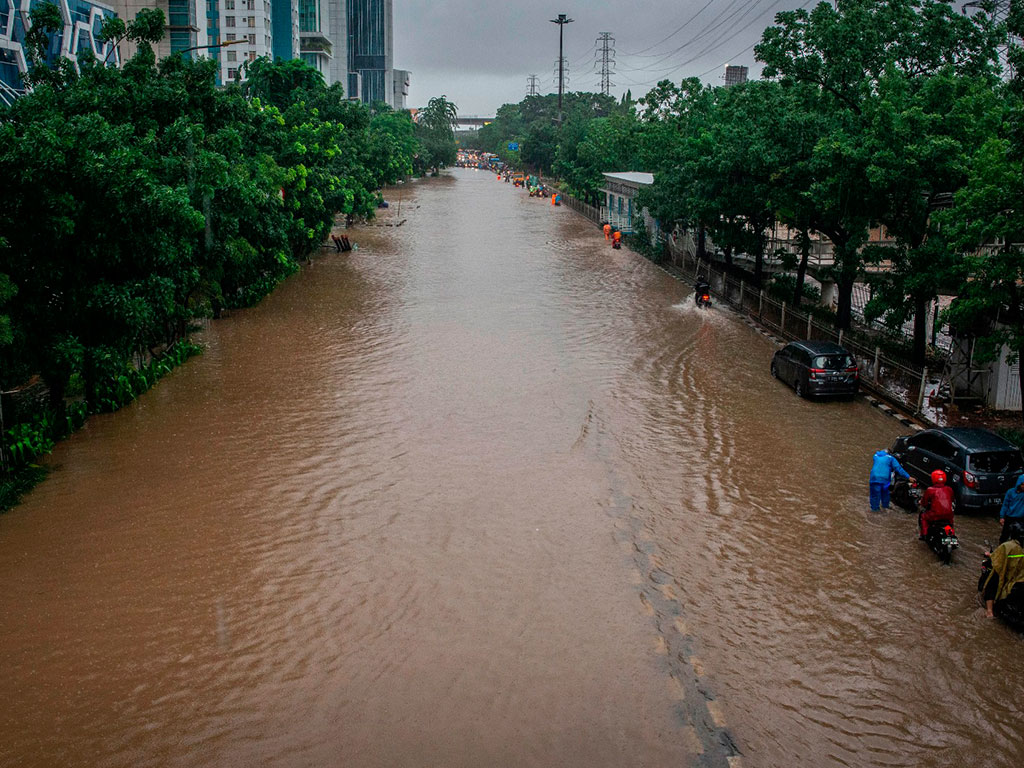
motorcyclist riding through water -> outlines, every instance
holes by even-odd
[[[710,306],[711,302],[710,294],[711,290],[709,283],[703,280],[698,280],[695,285],[695,304],[698,306]]]
[[[936,470],[931,473],[932,485],[925,491],[921,500],[919,510],[920,539],[927,538],[930,529],[947,525],[952,526],[954,521],[953,505],[954,501],[954,493],[952,488],[946,485],[947,478],[944,470]]]

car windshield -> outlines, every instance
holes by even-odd
[[[1021,457],[1018,451],[998,451],[992,452],[971,453],[969,457],[970,470],[981,473],[987,473],[1010,474],[1020,472],[1022,465]]]
[[[851,356],[842,354],[834,354],[832,355],[822,355],[814,358],[813,366],[814,368],[834,371],[843,370],[854,366],[854,362]]]

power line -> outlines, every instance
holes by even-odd
[[[741,4],[734,8],[740,0],[733,0],[721,13],[692,38],[672,51],[665,54],[657,61],[641,67],[632,68],[632,71],[668,72],[679,67],[674,67],[658,70],[657,67],[685,49],[712,35],[711,49],[727,36],[734,36],[743,31],[772,11],[771,8],[757,16],[750,22],[739,30],[735,30],[735,25],[766,0],[758,0],[745,6]],[[710,48],[704,48],[705,53]]]
[[[615,64],[615,41],[610,32],[602,32],[595,42],[597,47],[596,56],[597,61],[600,65],[600,92],[606,95],[610,95],[610,89],[615,84],[611,82],[611,77],[614,73],[612,68]]]
[[[685,61],[669,69],[657,71],[665,73],[673,73],[694,62],[721,46],[719,44],[724,38],[720,36],[699,52]],[[746,48],[738,52],[722,63],[696,76],[703,77],[720,68],[753,49],[761,40],[757,40]],[[732,40],[766,15],[763,13],[742,27],[731,34],[725,41]],[[643,86],[652,84],[666,78],[662,76],[648,81],[635,81],[627,77],[629,84]],[[801,10],[817,0],[807,0],[799,6]],[[647,71],[643,69],[635,71]]]
[[[714,0],[709,0],[703,7],[666,37],[654,44],[634,53],[624,53],[624,55],[631,56],[637,56],[658,46],[670,39],[691,23],[705,10],[709,7]]]

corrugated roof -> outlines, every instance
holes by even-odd
[[[644,186],[652,185],[654,180],[654,175],[650,173],[636,172],[604,172],[603,174],[607,179]]]

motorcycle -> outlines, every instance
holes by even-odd
[[[960,546],[953,525],[948,524],[942,525],[931,525],[925,540],[928,545],[944,564],[950,564],[952,559],[952,551]]]
[[[953,550],[960,546],[953,526],[949,524],[929,526],[929,534],[924,538],[928,545],[945,564],[950,564]],[[915,480],[899,480],[893,486],[890,495],[892,502],[910,512],[918,511],[924,491]]]
[[[698,282],[695,287],[695,305],[698,307],[711,307],[712,305],[710,290],[710,286],[705,282]]]
[[[890,493],[891,501],[905,510],[909,512],[916,511],[920,503],[923,491],[915,480],[908,481],[902,479],[894,483]]]

